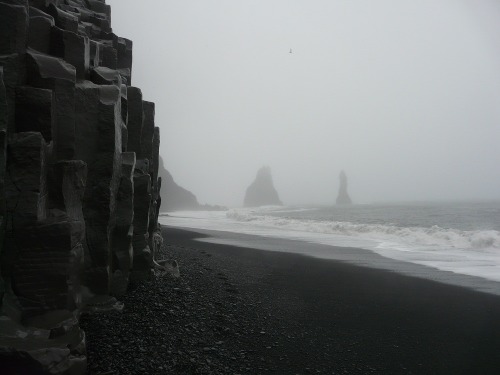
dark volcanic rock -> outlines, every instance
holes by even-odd
[[[76,156],[86,162],[89,167],[87,182],[83,205],[83,209],[86,225],[87,250],[91,260],[87,264],[87,283],[93,293],[104,294],[109,293],[109,265],[111,257],[111,241],[109,233],[113,233],[115,203],[119,182],[118,169],[120,165],[121,141],[121,118],[119,110],[121,102],[120,91],[116,86],[98,86],[91,83],[77,84],[77,104],[76,109],[77,119],[76,123],[78,139]]]
[[[143,102],[141,90],[131,87],[132,42],[111,33],[111,8],[102,0],[0,0],[0,373],[19,373],[84,374],[86,370],[85,335],[78,327],[78,315],[88,301],[113,301],[109,294],[122,295],[127,291],[130,274],[151,275],[154,257],[162,241],[157,221],[161,200],[158,174],[159,130],[154,121],[154,103]],[[17,327],[16,331],[3,329],[8,326]],[[27,326],[40,328],[36,334]]]
[[[283,205],[273,184],[270,167],[262,167],[257,173],[257,175],[253,183],[247,188],[244,200],[244,205],[247,207],[253,207],[269,205]]]
[[[7,55],[15,53],[24,53],[26,49],[28,29],[28,16],[26,8],[23,6],[0,2],[0,55]]]
[[[70,159],[74,158],[75,146],[75,91],[76,71],[74,67],[61,59],[31,51],[27,52],[27,78],[28,84],[34,87],[52,90],[54,94],[55,108],[54,107],[55,118],[52,124],[51,136],[54,142],[54,149],[55,155],[59,160]]]
[[[340,184],[338,196],[336,202],[339,205],[347,205],[352,204],[352,202],[348,194],[347,189],[347,177],[344,171],[341,171],[339,178],[340,180]]]
[[[57,27],[53,27],[51,34],[51,54],[62,58],[70,64],[74,66],[76,70],[77,79],[85,79],[88,74],[90,63],[90,50],[89,39],[87,36],[83,36],[70,31],[63,30]]]
[[[6,172],[7,144],[7,102],[5,86],[3,80],[4,77],[3,72],[3,67],[0,67],[0,249],[2,249],[5,237],[6,217],[6,201],[5,194]],[[2,277],[1,266],[0,268],[0,300],[3,298],[5,287]],[[2,252],[0,250],[0,258]]]
[[[161,179],[161,196],[163,197],[161,211],[192,210],[200,209],[200,206],[195,195],[177,184],[168,170],[165,169],[162,158],[160,156],[159,163],[159,171],[158,173]]]
[[[6,194],[8,215],[10,219],[8,222],[8,229],[15,232],[27,225],[34,225],[39,220],[46,219],[47,191],[47,151],[44,140],[40,133],[32,132],[18,133],[10,138],[8,143],[7,162],[7,181]]]
[[[133,232],[134,206],[134,185],[133,174],[136,162],[135,153],[123,152],[121,158],[121,170],[119,186],[116,201],[116,209],[115,214],[116,220],[111,239],[112,241],[112,270],[110,292],[116,296],[122,295],[126,292],[128,284],[130,271],[132,270],[133,254],[132,240]]]
[[[7,98],[5,86],[4,81],[4,70],[2,66],[0,66],[0,130],[2,130],[6,131],[7,129],[7,124],[8,120],[7,113]]]
[[[136,280],[141,279],[148,278],[150,274],[150,270],[152,266],[152,254],[149,245],[149,235],[148,231],[149,227],[150,208],[149,204],[151,201],[151,179],[149,174],[144,173],[136,168],[133,179],[134,183],[134,212],[133,235],[133,261],[134,265],[133,272],[133,276]]]
[[[17,87],[16,93],[15,108],[16,130],[20,132],[34,131],[42,133],[46,142],[52,141],[52,125],[55,120],[55,116],[54,111],[55,107],[53,91],[46,89],[41,89],[28,86]]]
[[[25,327],[8,318],[0,319],[0,353],[2,374],[85,374],[87,364],[85,340],[85,334],[78,326],[78,321],[73,314],[67,311],[58,311],[54,313],[49,313],[28,321],[30,327]]]
[[[42,53],[50,53],[51,43],[51,36],[52,28],[55,24],[53,17],[35,8],[30,7],[29,16],[29,24],[28,47]]]
[[[103,85],[111,85],[115,84],[120,86],[122,81],[119,73],[117,70],[111,69],[104,67],[96,67],[91,70],[90,78],[92,82],[96,84]]]
[[[79,267],[83,258],[83,249],[82,245],[84,224],[78,209],[82,193],[82,186],[85,182],[85,165],[81,162],[68,162],[68,164],[76,164],[76,168],[57,164],[55,168],[59,177],[51,180],[51,188],[60,191],[61,203],[57,209],[49,210],[48,197],[48,187],[49,183],[47,162],[49,151],[40,132],[16,133],[9,141],[7,160],[8,175],[7,190],[7,234],[2,255],[2,276],[6,277],[21,317],[24,318],[57,309],[75,309],[81,299],[78,285]],[[75,182],[72,178],[75,174],[80,177]]]
[[[135,87],[128,87],[127,92],[128,120],[127,128],[128,130],[128,138],[127,151],[134,152],[138,155],[141,153],[141,135],[143,127],[144,118],[142,94],[141,90]]]
[[[7,108],[6,115],[7,113],[7,129],[9,133],[15,132],[15,99],[17,87],[25,84],[26,78],[26,59],[24,54],[11,54],[9,55],[0,55],[0,65],[3,69],[3,81],[5,89],[5,93]]]

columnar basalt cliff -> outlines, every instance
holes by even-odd
[[[28,371],[77,374],[86,372],[85,335],[78,327],[78,314],[83,306],[97,300],[112,305],[116,300],[109,296],[121,296],[131,280],[150,277],[156,251],[161,244],[157,221],[160,204],[160,182],[158,176],[159,129],[154,122],[154,104],[143,100],[141,90],[132,86],[132,41],[114,35],[111,28],[111,10],[104,0],[0,0],[0,304],[3,317],[0,321],[0,363],[12,372]]]

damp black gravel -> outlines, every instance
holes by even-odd
[[[259,279],[263,269],[253,272],[246,268],[247,274],[240,274],[234,269],[228,270],[208,251],[192,248],[165,244],[163,250],[168,258],[176,259],[179,264],[181,276],[177,278],[170,276],[156,276],[151,280],[132,287],[125,297],[120,299],[124,304],[123,312],[113,312],[86,314],[82,317],[81,324],[86,333],[90,374],[208,374],[281,373],[278,365],[269,362],[286,363],[289,354],[282,353],[276,356],[275,352],[286,342],[296,338],[292,330],[287,330],[286,334],[279,333],[282,324],[277,313],[266,307],[266,303],[249,288],[242,288],[240,284],[253,284],[252,278]],[[311,369],[306,370],[310,373],[317,373]]]
[[[122,300],[125,307],[121,313],[97,313],[83,316],[81,323],[86,333],[90,374],[385,374],[498,374],[500,367],[500,299],[496,296],[385,271],[296,255],[194,241],[204,235],[169,227],[163,229],[164,243],[162,253],[165,258],[178,260],[181,277],[156,276],[152,280],[133,287]]]

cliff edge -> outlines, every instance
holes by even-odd
[[[173,177],[170,173],[164,166],[162,158],[160,156],[160,162],[159,175],[161,178],[161,195],[164,199],[161,209],[162,212],[166,211],[189,210],[193,210],[202,209],[195,195],[186,189],[180,186],[175,182]]]

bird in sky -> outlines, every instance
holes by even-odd
[[[292,49],[290,47],[289,53],[291,54],[292,53]]]

